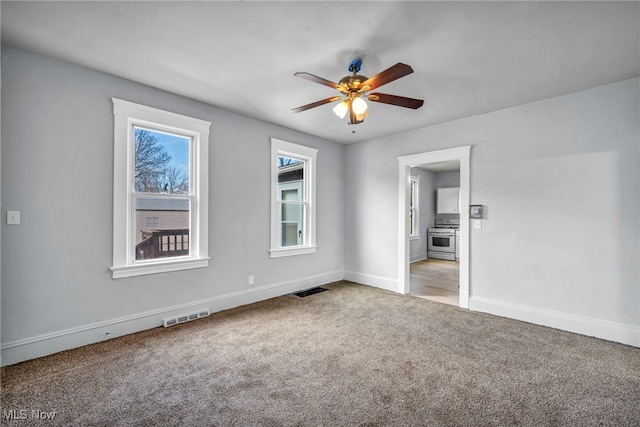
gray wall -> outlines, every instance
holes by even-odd
[[[460,187],[460,172],[451,171],[449,172],[440,172],[435,174],[435,187],[438,188]]]
[[[3,363],[72,346],[157,325],[164,313],[202,306],[221,309],[343,277],[343,146],[258,121],[152,88],[5,46],[2,50],[2,218],[7,210],[21,210],[23,224],[9,227],[2,220],[2,325]],[[109,269],[112,264],[113,120],[111,96],[211,121],[210,152],[210,268],[114,280]],[[269,259],[270,205],[270,137],[317,148],[317,254]],[[248,286],[248,275],[255,275],[255,285]]]
[[[354,196],[345,201],[345,269],[372,282],[392,284],[398,276],[398,156],[415,154],[471,144],[471,203],[486,205],[483,230],[471,230],[470,299],[471,308],[525,319],[594,335],[613,334],[609,339],[620,339],[640,345],[639,202],[639,78],[618,83],[350,146],[346,149],[346,193]]]
[[[5,364],[155,326],[164,315],[202,306],[219,310],[348,276],[360,278],[362,283],[388,285],[397,281],[398,207],[398,156],[472,144],[471,203],[487,206],[482,230],[471,230],[471,307],[640,346],[639,197],[639,78],[623,82],[351,146],[344,147],[151,88],[4,46],[2,52],[2,270],[1,274],[2,360]],[[113,129],[111,96],[212,121],[210,168],[210,268],[117,280],[111,280]],[[318,253],[313,255],[269,260],[269,137],[318,148]],[[22,211],[22,226],[7,226],[3,220],[7,209]],[[255,275],[256,285],[247,286],[247,275]]]

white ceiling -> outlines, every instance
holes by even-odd
[[[181,1],[177,2],[1,2],[2,42],[179,94],[257,119],[270,122],[344,144],[349,144],[509,107],[640,76],[640,4],[636,2],[247,2]],[[294,72],[305,71],[335,82],[347,74],[347,60],[357,54],[365,60],[360,73],[369,77],[399,62],[411,65],[416,72],[379,88],[380,92],[425,99],[424,107],[414,110],[370,102],[370,114],[363,124],[351,126],[331,113],[332,104],[295,114],[290,109],[338,94],[334,89],[293,76]]]

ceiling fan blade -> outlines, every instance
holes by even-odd
[[[365,87],[366,91],[374,89],[407,75],[413,73],[413,69],[408,65],[401,63],[397,63],[397,64],[375,75],[364,82],[359,87]]]
[[[335,89],[340,89],[341,87],[339,84],[320,77],[314,75],[306,72],[297,72],[293,74],[295,75],[294,76],[300,77],[311,81],[325,85],[331,87]]]
[[[380,93],[372,93],[367,96],[370,101],[377,102],[409,108],[414,109],[418,109],[424,104],[423,100],[405,97],[399,96]]]
[[[334,96],[329,98],[318,101],[305,105],[295,108],[290,111],[294,112],[300,112],[326,104],[337,101],[343,99],[339,96]]]

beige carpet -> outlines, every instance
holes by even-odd
[[[640,349],[484,314],[476,313],[418,298],[400,295],[346,282],[327,286],[331,290],[304,298],[286,296],[219,313],[200,320],[166,329],[159,328],[4,368],[2,372],[2,425],[112,426],[116,425],[209,426],[640,426]],[[53,421],[37,421],[33,411],[56,414]],[[25,413],[30,419],[7,421],[8,415]]]

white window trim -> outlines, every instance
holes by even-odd
[[[414,198],[413,203],[414,214],[413,217],[413,234],[410,234],[410,239],[415,240],[420,239],[419,214],[420,216],[419,207],[419,175],[415,176],[411,175],[410,178],[410,182],[414,183],[414,189],[413,194]]]
[[[315,176],[317,152],[319,150],[273,138],[271,138],[271,229],[270,258],[275,258],[315,253],[317,249],[316,242],[316,181]],[[287,247],[280,247],[278,237],[279,217],[278,206],[278,156],[291,157],[305,161],[304,187],[303,191],[308,208],[304,212],[304,245]]]
[[[114,118],[114,193],[113,236],[113,264],[111,268],[113,279],[189,269],[207,267],[209,262],[208,249],[208,196],[209,136],[210,122],[117,99],[112,97]],[[139,261],[135,261],[133,246],[135,229],[135,213],[131,195],[134,184],[133,165],[135,154],[134,126],[150,127],[154,129],[192,137],[191,163],[192,209],[192,235],[190,243],[191,255],[184,257]]]

